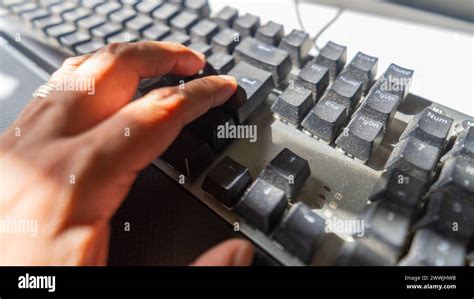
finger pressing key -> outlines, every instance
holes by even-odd
[[[90,144],[103,156],[107,156],[109,161],[121,161],[121,163],[111,163],[103,166],[112,171],[121,171],[125,170],[134,171],[140,170],[157,157],[172,143],[184,126],[206,112],[211,108],[221,105],[236,91],[237,84],[234,78],[229,76],[211,76],[191,81],[180,87],[171,87],[154,90],[126,106],[114,116],[86,134],[85,138],[89,138]]]
[[[51,100],[63,109],[63,126],[59,126],[64,134],[71,135],[79,133],[91,128],[112,115],[129,102],[135,93],[140,79],[151,77],[158,77],[170,73],[187,76],[195,74],[204,67],[205,63],[203,55],[185,47],[174,43],[146,41],[136,43],[110,44],[89,57],[62,78],[67,81],[67,86],[87,86],[87,90],[83,89],[76,89],[65,92],[55,92],[50,95]]]

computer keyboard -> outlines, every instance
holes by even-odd
[[[239,88],[232,98],[222,106],[211,110],[186,127],[167,151],[153,163],[216,213],[284,265],[474,265],[474,118],[410,93],[409,86],[415,78],[413,69],[396,64],[396,52],[390,66],[378,76],[376,53],[359,53],[348,59],[346,46],[330,40],[315,57],[309,55],[314,43],[309,34],[300,30],[289,30],[276,22],[261,24],[258,16],[240,13],[230,6],[212,13],[207,2],[199,0],[178,1],[30,0],[2,0],[2,17],[28,26],[28,31],[39,40],[49,43],[70,55],[91,53],[112,42],[132,42],[140,40],[174,41],[206,54],[208,64],[201,74],[188,78],[173,75],[142,80],[136,95],[141,95],[154,88],[179,84],[197,77],[215,74],[229,74],[237,79]]]

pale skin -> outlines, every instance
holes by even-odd
[[[127,44],[111,44],[93,54],[67,59],[61,68],[51,76],[50,83],[64,78],[73,79],[95,78],[95,93],[89,96],[86,91],[54,91],[45,98],[34,98],[13,123],[0,137],[0,219],[32,219],[38,222],[38,235],[0,233],[0,265],[106,265],[110,233],[110,220],[126,196],[139,171],[144,168],[170,145],[184,126],[213,107],[223,104],[235,91],[237,87],[235,80],[227,76],[212,76],[191,81],[185,84],[184,88],[170,87],[153,90],[136,101],[130,102],[141,78],[155,77],[170,73],[188,76],[195,74],[205,66],[204,56],[178,44],[151,41]],[[194,261],[193,265],[250,265],[253,254],[253,247],[248,241],[232,239],[215,246]]]

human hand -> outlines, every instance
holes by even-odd
[[[227,76],[212,76],[191,81],[185,84],[184,88],[170,87],[153,90],[136,101],[130,102],[141,78],[156,77],[170,73],[188,76],[195,74],[205,66],[204,56],[178,44],[154,42],[141,42],[125,44],[110,44],[96,53],[67,59],[59,70],[53,74],[49,82],[56,85],[65,81],[78,82],[90,80],[95,83],[95,94],[89,95],[87,90],[64,91],[55,90],[46,97],[33,99],[16,120],[0,137],[0,219],[32,219],[38,222],[38,235],[0,233],[1,254],[0,264],[9,265],[104,265],[107,261],[109,237],[109,221],[127,194],[139,171],[167,149],[184,126],[213,107],[223,104],[235,91],[237,87],[235,80]],[[252,257],[252,247],[247,241],[233,240],[213,249],[196,261],[195,265],[249,265]]]

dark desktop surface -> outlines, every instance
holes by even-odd
[[[205,251],[220,242],[230,238],[243,238],[241,234],[234,231],[232,226],[216,215],[202,203],[182,188],[162,172],[153,166],[149,166],[140,172],[126,199],[113,218],[111,224],[111,235],[108,264],[114,266],[182,266],[190,264]],[[273,266],[279,264],[257,247],[253,263],[254,266]]]
[[[238,236],[226,222],[215,215],[198,200],[153,166],[150,166],[141,171],[128,196],[112,220],[109,261],[109,265],[185,265],[189,264],[207,249],[226,239]]]

